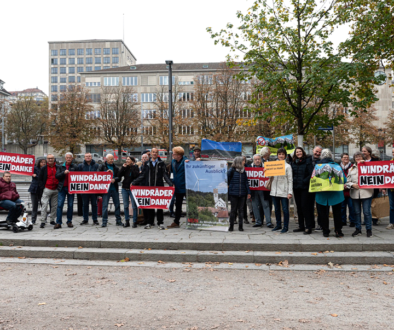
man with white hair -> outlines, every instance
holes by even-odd
[[[77,165],[73,161],[73,155],[71,152],[67,152],[65,156],[65,161],[63,165],[59,166],[56,173],[56,177],[59,181],[58,188],[59,191],[58,196],[57,217],[56,222],[54,229],[60,229],[62,224],[62,217],[64,204],[67,196],[67,226],[71,228],[73,227],[72,220],[73,212],[74,194],[68,194],[69,173],[73,171],[77,171]]]
[[[119,226],[123,226],[123,225],[120,213],[120,209],[119,190],[118,183],[120,179],[118,175],[119,173],[119,169],[114,163],[114,157],[111,153],[106,156],[106,162],[99,166],[99,171],[113,172],[113,176],[108,192],[105,194],[103,194],[102,201],[102,223],[101,227],[107,227],[108,217],[108,206],[110,198],[112,198],[114,205],[115,209],[116,225]]]
[[[264,161],[269,161],[269,156],[270,158],[271,151],[269,147],[264,147],[260,150],[260,154],[262,158],[262,163],[266,162]]]

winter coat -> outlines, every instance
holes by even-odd
[[[46,165],[41,168],[39,173],[38,182],[39,187],[42,191],[46,188],[45,187],[47,180],[47,173],[48,175],[47,166],[49,165]],[[56,176],[59,172],[61,169],[62,168],[58,165],[54,164],[55,168],[56,166],[56,172],[55,177],[57,180]],[[60,183],[59,181],[57,189],[60,190],[59,187]]]
[[[124,179],[122,183],[122,188],[129,190],[130,190],[130,186],[133,180],[137,179],[140,175],[138,166],[136,165],[133,165],[129,166],[125,166],[127,167],[122,166],[119,171],[118,176],[120,180],[123,176],[124,178]]]
[[[55,178],[59,180],[58,189],[59,191],[63,188],[66,175],[64,172],[66,171],[66,164],[64,161],[63,165],[59,166],[56,172]],[[69,170],[71,172],[76,171],[78,170],[78,166],[73,161],[70,165]]]
[[[89,172],[93,172],[98,171],[99,165],[92,159],[90,166],[84,159],[83,163],[79,164],[78,167],[78,171]]]
[[[350,197],[353,199],[366,199],[371,198],[374,194],[374,189],[355,189],[351,187],[355,184],[358,184],[358,168],[357,164],[353,164],[353,166],[348,170],[346,186],[350,189]]]
[[[272,182],[271,187],[271,191],[270,195],[274,197],[288,198],[288,194],[294,195],[293,194],[293,180],[292,169],[290,165],[286,163],[285,164],[285,175],[281,176],[275,176]]]
[[[163,179],[171,186],[173,185],[167,173],[165,163],[157,159],[156,165],[154,167],[151,160],[144,165],[142,173],[131,183],[134,185],[140,185],[144,183],[148,186],[159,186],[161,187],[165,185]]]
[[[118,184],[121,180],[119,176],[119,169],[114,163],[113,166],[113,179],[115,180],[114,185],[115,190],[117,191],[119,190],[119,186]],[[101,171],[106,172],[109,170],[108,163],[106,162],[100,165],[99,166],[98,171]]]
[[[342,169],[345,174],[346,178],[348,175],[348,173],[350,169],[353,165],[350,161],[346,166],[344,166],[341,161],[340,165]],[[344,197],[346,198],[350,197],[350,191],[348,187],[346,186],[345,185],[344,193]]]
[[[34,174],[37,176],[32,178],[31,184],[28,191],[29,192],[33,194],[39,194],[40,192],[39,183],[38,179],[40,171],[40,168],[35,166],[34,169]]]
[[[297,159],[295,158],[293,162],[291,164],[293,179],[293,189],[301,189],[305,190],[309,189],[309,185],[311,177],[314,167],[313,167],[311,158],[308,157],[304,159]]]
[[[229,186],[228,191],[228,195],[241,197],[246,195],[251,194],[249,187],[249,184],[246,172],[245,170],[241,173],[232,167],[227,173]]]
[[[0,178],[0,201],[7,200],[16,201],[20,197],[16,189],[16,184],[12,182],[8,183],[2,178]]]
[[[316,202],[317,203],[321,205],[328,206],[336,205],[343,202],[344,200],[344,196],[343,191],[328,191],[324,192],[316,192],[315,198]],[[330,158],[326,158],[316,163],[319,164],[332,164],[339,165],[331,159]],[[347,181],[345,174],[343,172],[344,183],[348,182]]]
[[[184,155],[179,165],[178,169],[176,169],[176,163],[177,163],[175,159],[172,160],[171,165],[171,170],[173,174],[173,183],[175,187],[175,193],[186,193],[185,164],[185,160],[188,160],[187,159]]]

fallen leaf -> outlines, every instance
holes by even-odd
[[[336,314],[329,314],[333,317],[338,317],[338,315]]]
[[[248,268],[250,266],[245,266],[245,268]]]
[[[249,253],[251,251],[249,250],[247,251],[245,251],[245,253]]]
[[[139,264],[144,264],[144,262],[139,262]]]
[[[277,252],[274,254],[281,254],[281,252]]]
[[[288,267],[288,261],[286,260],[282,261],[281,260],[278,264],[279,266]]]
[[[157,262],[160,264],[164,264],[166,263],[160,260]]]
[[[25,259],[27,257],[18,257],[18,259]]]
[[[329,253],[329,251],[325,251],[324,253]]]
[[[228,265],[233,265],[233,263],[228,263]]]
[[[79,245],[78,249],[82,249],[84,247],[80,246]]]
[[[333,268],[334,264],[331,262],[328,263],[329,268]]]
[[[385,285],[389,284],[388,283],[384,281],[383,284]]]
[[[124,326],[124,324],[122,323],[118,323],[114,325],[119,328],[120,327]]]
[[[263,265],[261,264],[256,263],[255,265],[259,267]],[[393,271],[394,271],[394,270],[393,269]]]
[[[311,255],[319,255],[316,253],[311,253]]]
[[[39,307],[41,305],[46,305],[46,303],[44,302],[42,303],[38,303]]]
[[[167,281],[170,282],[172,283],[177,281],[175,280],[170,279],[170,280]]]
[[[330,253],[334,253],[334,251],[330,251]]]

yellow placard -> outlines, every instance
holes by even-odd
[[[285,168],[285,161],[283,160],[283,161],[264,162],[265,176],[268,177],[278,176],[282,176],[286,175]]]

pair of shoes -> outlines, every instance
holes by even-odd
[[[372,230],[368,229],[370,230],[367,230],[367,235],[365,236],[369,237],[367,238],[372,237]]]
[[[340,230],[336,231],[335,230],[335,234],[337,235],[335,235],[337,238],[341,238],[345,236],[344,235],[342,231]]]
[[[277,231],[282,229],[282,226],[280,225],[276,225],[274,229],[271,230],[273,231]]]
[[[169,226],[166,227],[169,229],[176,228],[180,228],[179,224],[177,224],[174,222]]]
[[[40,226],[40,228],[45,228],[45,223],[43,221]]]
[[[126,220],[124,225],[122,226],[125,227],[130,227],[130,221],[128,220]]]
[[[262,225],[260,224],[255,224],[251,227],[257,228],[255,227],[262,227]]]
[[[137,223],[133,223],[132,228],[137,228]]]
[[[61,229],[62,228],[61,224],[56,224],[54,227],[54,229]]]
[[[87,225],[88,223],[88,221],[84,221],[79,224],[81,225]]]
[[[315,227],[315,231],[321,231],[324,229],[320,226],[319,225],[316,229]]]
[[[281,234],[289,232],[288,231],[288,227],[283,227],[282,231],[281,229]]]
[[[353,222],[352,221],[349,225],[349,227],[355,227],[355,223]]]
[[[166,229],[163,224],[159,224],[158,227],[159,230],[165,230]]]
[[[101,227],[103,228],[107,227],[107,223],[102,223]]]
[[[146,229],[151,229],[151,226],[152,225],[148,224],[143,228]]]
[[[249,219],[244,219],[244,224],[249,224],[251,223],[247,220]]]
[[[353,232],[352,237],[354,237],[358,236],[362,234],[362,231],[356,228],[357,229]]]
[[[305,230],[305,228],[296,228],[298,229],[294,229],[293,232],[304,232]]]
[[[239,231],[243,231],[245,230],[241,227],[239,227]]]
[[[233,230],[233,225],[230,225],[229,230],[231,233]]]
[[[56,222],[54,221],[50,221],[51,226],[52,225],[56,225]]]
[[[67,226],[70,228],[73,228],[74,227],[72,223],[71,222],[67,222]]]
[[[273,224],[269,224],[268,226],[267,224],[267,228],[274,228]]]
[[[98,221],[94,221],[93,224],[94,225],[99,225],[99,222]]]
[[[325,237],[329,237],[330,230],[326,231],[323,231],[323,236]]]
[[[394,229],[394,224],[390,224],[385,228],[389,230],[391,229]]]
[[[312,234],[312,229],[306,229],[303,234],[305,235],[309,235]]]

